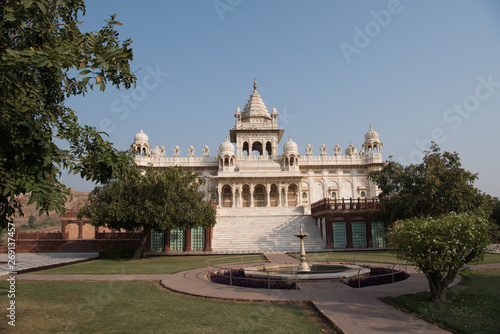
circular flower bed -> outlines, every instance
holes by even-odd
[[[296,289],[296,285],[295,282],[280,281],[263,279],[258,279],[254,278],[250,279],[245,277],[244,269],[242,268],[237,269],[221,270],[216,272],[212,272],[208,275],[211,282],[228,285],[255,288],[287,289]]]
[[[342,282],[350,287],[355,288],[373,286],[394,283],[399,281],[406,280],[410,275],[403,271],[395,270],[390,268],[378,267],[374,267],[367,265],[359,265],[362,267],[369,268],[370,272],[368,276],[359,279],[355,278],[347,280],[343,280]]]

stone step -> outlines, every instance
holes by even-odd
[[[70,240],[64,244],[60,249],[59,251],[62,252],[95,252],[96,250],[95,240]]]
[[[325,243],[312,217],[298,214],[290,208],[279,208],[280,210],[271,215],[251,215],[247,214],[250,210],[244,209],[238,213],[244,212],[246,215],[237,215],[239,209],[228,210],[222,215],[218,215],[213,234],[213,247],[214,251],[236,251],[249,250],[257,252],[270,251],[282,251],[286,252],[291,251],[299,252],[299,239],[295,236],[299,231],[301,224],[304,228],[304,232],[310,234],[304,240],[306,251],[323,250],[325,247]],[[280,209],[286,209],[292,214],[284,215],[285,210]]]

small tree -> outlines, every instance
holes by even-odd
[[[389,246],[398,249],[398,257],[414,264],[427,278],[432,299],[437,302],[446,302],[446,292],[449,285],[456,277],[458,273],[468,271],[466,265],[481,258],[486,247],[489,243],[492,226],[484,213],[450,213],[436,217],[429,217],[415,218],[397,221],[388,231],[387,236]]]
[[[31,228],[29,229],[34,229],[35,227],[36,218],[35,216],[31,214],[28,219],[28,226]]]
[[[166,230],[177,228],[188,229],[199,227],[207,227],[215,225],[215,211],[208,202],[204,201],[204,192],[199,190],[200,185],[205,181],[192,172],[184,173],[180,167],[170,167],[163,170],[156,170],[149,168],[143,173],[137,169],[132,168],[131,172],[119,179],[113,181],[102,187],[96,187],[89,195],[89,200],[81,210],[80,214],[89,217],[93,226],[105,226],[110,228],[131,230],[142,229],[143,233],[140,244],[134,255],[135,260],[139,258],[144,248],[151,229]]]

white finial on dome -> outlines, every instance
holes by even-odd
[[[158,148],[158,144],[156,144],[156,146],[152,151],[152,156],[155,157],[159,157],[161,155],[161,151],[159,147]]]
[[[143,131],[142,125],[141,128],[140,132],[135,135],[134,138],[134,142],[137,143],[147,143],[148,141],[148,137]]]
[[[234,155],[234,148],[233,144],[230,143],[226,135],[226,138],[224,142],[219,146],[219,155]]]
[[[295,153],[293,154],[298,154],[298,146],[291,138],[291,136],[289,136],[289,140],[284,144],[283,149],[283,153],[286,154]]]
[[[370,123],[370,127],[369,131],[365,134],[365,141],[372,140],[377,140],[379,139],[379,135],[372,127]]]
[[[381,148],[383,145],[379,138],[379,134],[374,130],[373,129],[371,123],[369,131],[365,134],[365,141],[362,147],[365,151],[365,154],[373,153],[381,153]]]

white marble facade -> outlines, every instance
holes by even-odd
[[[235,126],[219,147],[215,156],[210,156],[210,149],[205,145],[201,156],[195,156],[195,149],[191,146],[187,151],[187,157],[182,157],[181,150],[177,145],[171,152],[172,157],[167,157],[164,146],[152,148],[148,142],[148,136],[141,130],[135,137],[131,148],[136,152],[135,161],[139,166],[167,167],[176,165],[195,171],[206,180],[204,188],[208,199],[215,201],[219,207],[243,208],[248,207],[270,208],[277,207],[292,207],[303,206],[305,212],[309,211],[311,203],[324,198],[353,199],[373,198],[379,193],[376,185],[368,179],[368,172],[382,168],[381,143],[378,133],[370,127],[359,152],[351,142],[343,154],[338,144],[330,149],[324,144],[317,148],[319,155],[315,155],[313,147],[309,144],[305,148],[304,155],[299,154],[298,145],[290,138],[284,143],[281,155],[278,147],[285,129],[278,129],[278,113],[275,107],[270,114],[257,90],[257,86],[254,80],[254,89],[243,110],[237,109],[234,115],[236,119]]]

